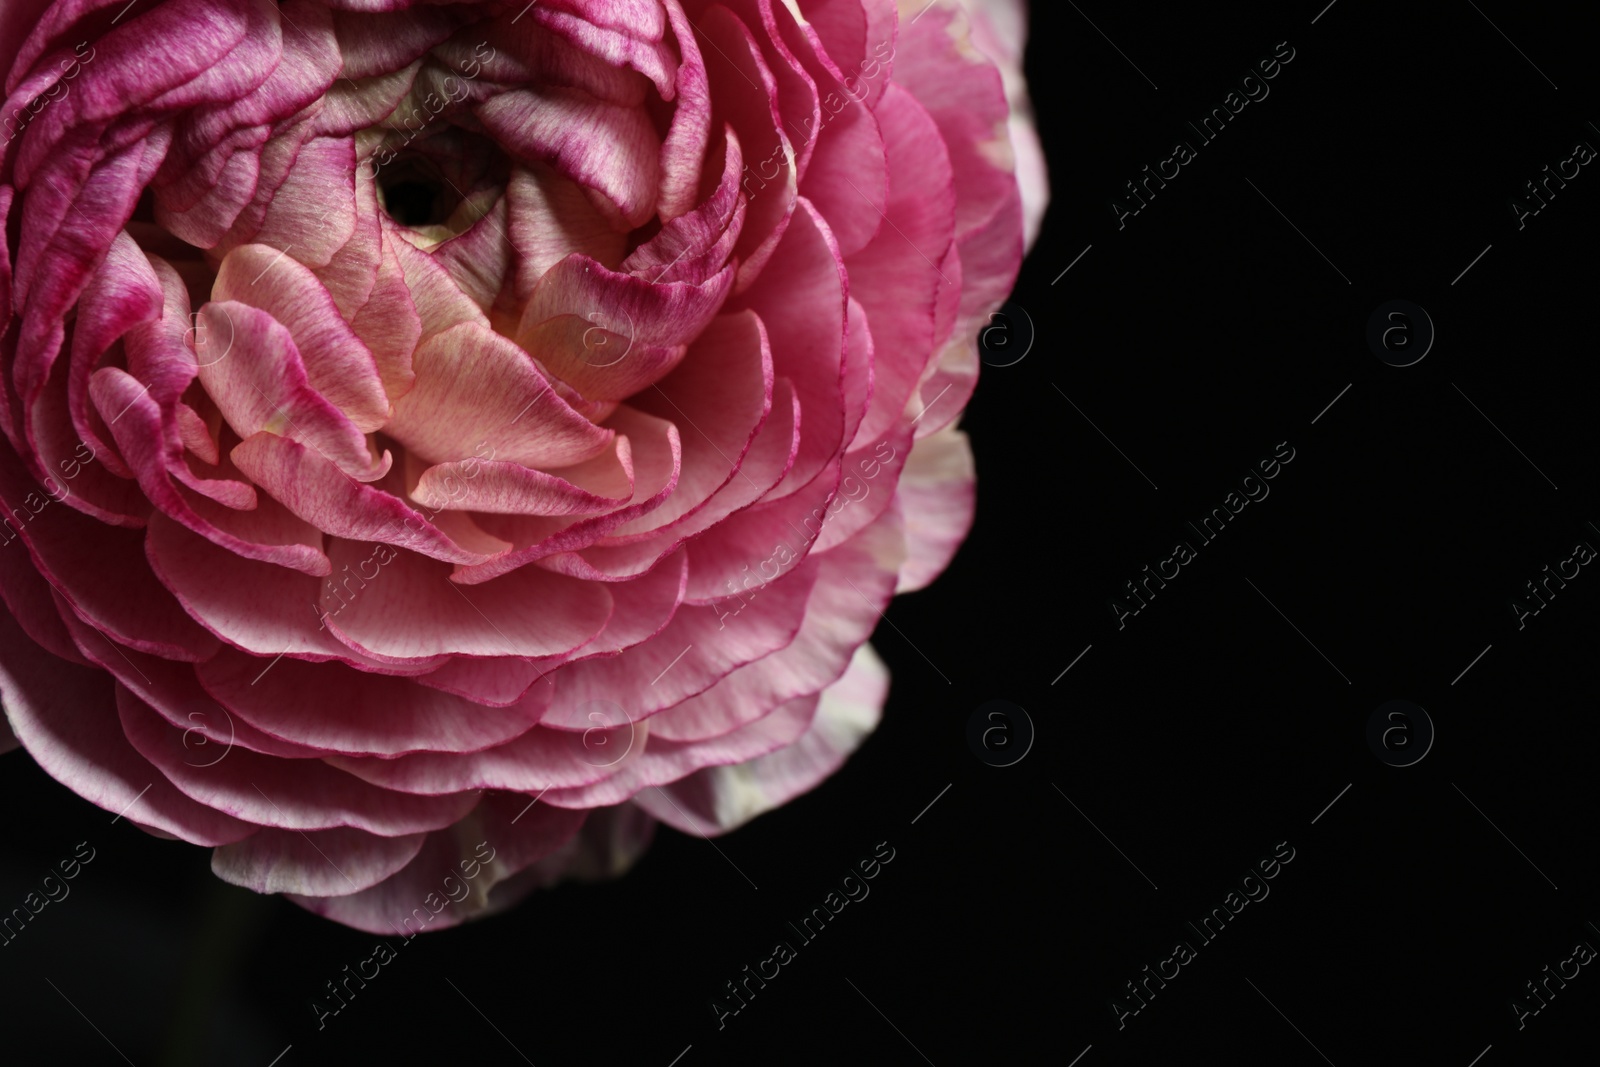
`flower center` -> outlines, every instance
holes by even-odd
[[[461,204],[463,197],[429,160],[420,156],[402,156],[383,169],[378,176],[377,193],[381,207],[395,221],[411,229],[445,224]]]

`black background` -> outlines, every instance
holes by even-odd
[[[1548,1064],[1591,1042],[1600,978],[1587,966],[1519,1030],[1510,1002],[1583,939],[1599,946],[1594,655],[1600,579],[1585,569],[1520,630],[1509,602],[1584,539],[1597,545],[1592,404],[1593,256],[1600,182],[1591,163],[1519,231],[1509,200],[1581,139],[1600,146],[1592,42],[1571,5],[1310,3],[1036,6],[1028,64],[1054,199],[999,335],[982,382],[966,417],[980,472],[973,536],[933,588],[898,599],[874,641],[895,677],[883,725],[831,781],[713,844],[666,830],[626,879],[543,892],[506,915],[417,939],[320,1032],[307,1002],[375,939],[214,879],[205,850],[149,837],[54,784],[20,751],[5,759],[0,902],[9,908],[82,839],[99,855],[0,957],[4,1059],[42,1062],[176,1064],[298,1064],[364,1061],[515,1064],[976,1063],[1328,1063]],[[883,840],[894,862],[722,1030],[707,1004]],[[1179,138],[1282,40],[1296,52],[1256,101],[1120,230],[1108,202]],[[1108,601],[1176,542],[1282,441],[1295,451],[1269,489],[1120,630]],[[1425,307],[1438,336],[1423,362],[1395,369],[1366,346],[1368,314],[1393,298]],[[1425,707],[1438,735],[1419,764],[1388,767],[1365,740],[1372,709],[1397,697]],[[991,698],[1025,707],[1038,736],[1015,766],[988,767],[967,744],[968,717]],[[1188,930],[1282,841],[1295,857],[1212,945]],[[1182,939],[1198,956],[1121,1030],[1110,1002]]]

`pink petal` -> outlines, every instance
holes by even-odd
[[[329,763],[378,786],[410,793],[429,795],[479,789],[499,789],[534,793],[545,789],[582,787],[615,774],[642,750],[647,725],[626,723],[610,704],[598,703],[584,706],[597,716],[583,733],[535,726],[506,743],[464,756],[436,750],[380,759],[328,756]],[[546,687],[534,686],[535,693]]]
[[[487,708],[397,677],[363,673],[335,663],[314,664],[285,657],[266,671],[270,661],[225,649],[196,670],[207,691],[241,720],[272,736],[332,753],[393,757],[409,752],[472,752],[502,743],[525,732],[544,707],[499,709]]]
[[[111,466],[125,467],[105,443],[94,444],[76,432],[70,412],[69,360],[57,360],[49,382],[25,420],[28,435],[35,450],[29,461],[30,472],[46,486],[57,486],[62,502],[100,521],[117,526],[141,526],[152,509],[135,482],[112,473]]]
[[[18,53],[28,41],[30,31],[43,22],[54,0],[14,0],[0,10],[0,70],[11,72]],[[11,91],[22,72],[18,70],[12,73],[5,83],[7,92]]]
[[[86,799],[108,811],[123,814],[195,844],[216,845],[243,839],[256,828],[189,800],[129,745],[115,721],[113,681],[104,673],[49,659],[6,614],[0,617],[0,699],[12,731],[42,769]]]
[[[533,13],[532,19],[548,31],[561,36],[574,46],[614,67],[630,67],[650,79],[663,99],[670,100],[674,94],[674,62],[670,50],[663,45],[665,28],[661,4],[648,0],[626,0],[621,5],[614,0],[578,0],[571,3],[546,4],[544,8]]]
[[[656,0],[553,0],[550,6],[576,14],[596,28],[618,31],[643,40],[657,41],[663,39],[664,29],[661,6]]]
[[[138,194],[171,137],[159,129],[146,139],[125,148],[92,169],[90,161],[74,153],[64,153],[50,172],[41,173],[41,183],[28,191],[25,209],[31,224],[21,232],[14,278],[14,307],[23,310],[12,375],[18,393],[30,407],[49,375],[51,367],[61,350],[66,313],[84,289],[88,279],[132,212]],[[40,118],[57,115],[65,107],[47,108]]]
[[[988,313],[1006,298],[1014,283],[1023,252],[1022,205],[1008,123],[1009,106],[1000,74],[982,54],[964,45],[969,21],[959,10],[933,10],[906,33],[898,75],[937,124],[949,154],[957,198],[956,230],[964,274],[961,307],[966,320],[960,332],[974,332]],[[979,17],[973,28],[988,30],[988,19]]]
[[[0,449],[0,498],[12,528],[18,529],[35,567],[81,618],[123,643],[165,657],[189,661],[205,659],[217,648],[216,640],[193,623],[154,578],[142,557],[143,531],[108,526],[42,497],[7,449]],[[12,545],[8,550],[21,552],[24,546]],[[26,506],[27,519],[17,512]]]
[[[892,430],[882,439],[852,450],[844,457],[838,493],[829,503],[824,516],[825,524],[812,544],[811,551],[819,553],[827,552],[849,540],[885,513],[897,499],[902,472],[912,451],[914,429],[908,425]]]
[[[110,424],[119,445],[136,470],[140,489],[163,511],[205,537],[247,558],[262,559],[311,574],[326,573],[326,557],[311,540],[315,532],[279,509],[258,507],[252,511],[230,510],[172,483],[173,474],[188,476],[186,480],[196,482],[184,461],[176,424],[164,424],[156,403],[132,376],[111,366],[97,370],[91,383],[91,397]]]
[[[936,125],[911,95],[898,85],[889,87],[877,111],[893,174],[917,173],[918,181],[893,184],[887,212],[889,222],[864,250],[849,258],[851,294],[867,311],[875,349],[874,391],[870,408],[857,433],[856,442],[877,439],[902,416],[914,388],[942,339],[936,331],[942,293],[948,289],[953,299],[961,290],[942,268],[953,242],[956,205],[948,156]]]
[[[731,268],[719,272],[701,283],[662,283],[613,271],[583,255],[573,254],[551,268],[535,286],[521,320],[518,337],[525,347],[559,376],[593,398],[621,399],[657,378],[649,378],[630,389],[617,388],[590,393],[571,373],[582,371],[598,383],[606,382],[606,371],[626,376],[625,385],[637,380],[625,357],[605,353],[606,359],[596,359],[584,349],[546,351],[525,339],[534,327],[560,316],[580,316],[643,346],[677,346],[691,344],[721,308],[733,283]]]
[[[304,833],[267,828],[242,842],[217,848],[212,856],[212,870],[222,880],[262,893],[296,893],[323,896],[350,895],[370,888],[404,868],[420,852],[426,835],[418,833],[399,837],[379,837],[360,830],[341,828]]]
[[[29,637],[52,655],[87,667],[90,663],[77,649],[60,612],[56,609],[56,598],[50,585],[41,575],[24,549],[15,545],[16,536],[8,524],[0,527],[0,538],[6,539],[0,545],[0,596],[11,616]]]
[[[420,6],[411,8],[398,18],[376,13],[391,5],[373,5],[370,11],[338,10],[333,16],[339,51],[344,58],[343,76],[353,79],[367,78],[403,68],[450,37],[462,20],[461,15],[449,8]]]
[[[513,550],[482,564],[459,568],[454,579],[464,585],[480,584],[535,560],[546,569],[591,580],[608,581],[639,575],[672,552],[677,543],[661,547],[660,552],[647,552],[649,562],[621,568],[627,572],[604,576],[587,557],[577,554],[617,526],[658,507],[672,495],[681,472],[682,446],[676,425],[638,411],[625,404],[619,405],[605,423],[607,428],[628,439],[634,474],[634,494],[628,506],[610,513],[572,521],[568,519],[532,516],[479,514],[475,520],[488,533],[514,545]]]
[[[311,269],[327,266],[341,247],[354,235],[357,224],[355,184],[357,171],[354,142],[350,137],[309,139],[299,150],[287,178],[274,191],[259,228],[249,237],[253,243],[292,250],[295,259]]]
[[[633,404],[641,410],[680,425],[683,436],[682,474],[673,494],[661,508],[616,528],[609,536],[608,543],[645,534],[667,526],[704,505],[711,496],[739,474],[746,457],[771,410],[774,383],[773,356],[762,320],[751,311],[719,316],[690,348],[690,357],[658,385],[635,398]]]
[[[799,0],[806,19],[825,46],[829,57],[853,82],[846,85],[864,85],[866,107],[875,108],[891,78],[897,40],[899,16],[895,0]]]
[[[443,929],[500,909],[518,897],[505,895],[506,881],[523,872],[536,871],[541,861],[559,856],[582,824],[584,815],[536,804],[526,810],[523,797],[487,795],[471,817],[456,826],[431,833],[416,858],[398,873],[361,893],[326,897],[290,896],[291,900],[317,914],[370,933],[403,937],[402,946],[424,929]]]
[[[75,432],[112,474],[120,475],[119,482],[130,476],[132,471],[113,453],[99,427],[92,425],[88,389],[89,376],[100,356],[134,326],[157,319],[164,311],[163,291],[148,257],[126,233],[120,233],[111,245],[102,264],[91,277],[79,304],[73,339],[67,396]]]
[[[231,458],[260,488],[284,505],[293,514],[331,537],[386,542],[452,562],[479,563],[486,555],[456,542],[435,524],[390,493],[353,481],[327,460],[291,440],[268,433],[257,433],[233,448]]]
[[[727,7],[760,43],[764,59],[777,85],[772,100],[778,105],[782,129],[792,140],[798,178],[804,179],[816,144],[815,135],[820,123],[819,96],[816,83],[784,37],[783,29],[793,27],[793,18],[787,9],[762,0],[722,0],[722,5]]]
[[[388,420],[390,408],[372,353],[349,328],[327,290],[312,272],[294,258],[265,245],[247,245],[231,251],[220,265],[212,296],[215,301],[238,301],[261,309],[288,329],[302,356],[310,385],[340,410],[364,433],[380,428]]]
[[[318,750],[272,738],[231,715],[228,710],[211,698],[199,684],[192,666],[157,657],[114,643],[70,614],[65,621],[82,656],[114,677],[119,683],[179,733],[179,744],[186,752],[186,761],[197,767],[218,761],[237,748],[274,757],[299,760],[314,759],[323,755]]]
[[[180,524],[163,516],[152,520],[144,545],[153,571],[191,617],[224,642],[247,653],[270,658],[282,654],[314,660],[342,659],[363,669],[394,673],[414,673],[362,657],[332,637],[320,623],[321,613],[316,607],[323,582],[316,577],[267,563],[244,559],[194,534]],[[322,574],[331,574],[331,564]]]
[[[660,171],[662,179],[657,210],[662,219],[671,221],[689,210],[698,194],[701,177],[701,168],[712,128],[712,108],[711,91],[699,45],[680,0],[664,0],[663,4],[681,57],[675,82],[676,104],[670,126],[662,144]]]
[[[373,456],[364,434],[339,409],[311,386],[300,352],[287,329],[266,312],[232,301],[208,303],[200,311],[200,320],[215,338],[228,337],[230,346],[220,356],[204,359],[197,368],[200,381],[235,433],[243,440],[262,430],[292,439],[317,451],[351,477],[364,482],[382,478],[389,468],[388,452],[381,461]]]
[[[986,316],[969,321],[964,318],[958,321],[962,331],[953,334],[939,350],[936,359],[924,372],[924,377],[915,391],[910,407],[927,416],[916,421],[915,432],[918,440],[948,428],[962,413],[975,390],[979,374],[979,361],[976,343],[980,326],[989,321]]]
[[[782,125],[784,119],[775,100],[777,83],[750,29],[720,4],[712,6],[698,21],[699,38],[712,46],[707,54],[717,58],[706,59],[712,91],[714,128],[729,124],[736,130],[746,163],[742,185],[748,200],[745,224],[734,254],[740,262],[737,290],[747,288],[762,271],[781,240],[794,209],[798,178],[795,149]]]
[[[591,403],[619,402],[660,381],[686,356],[686,344],[653,345],[629,335],[633,324],[595,309],[584,319],[575,314],[558,315],[535,324],[518,327],[517,342],[567,387]],[[724,277],[731,282],[731,270]]]
[[[562,175],[598,192],[620,222],[631,228],[641,225],[654,212],[661,147],[658,138],[643,109],[610,104],[577,89],[548,88],[515,89],[496,95],[477,108],[477,117],[492,136],[515,158],[526,164],[549,163]]]
[[[542,657],[568,653],[595,638],[612,613],[611,597],[602,584],[577,581],[532,566],[466,589],[450,581],[451,566],[408,552],[373,550],[373,546],[337,539],[329,547],[335,569],[354,576],[324,590],[320,602],[326,624],[342,640],[366,654],[385,659],[415,659],[447,654],[490,656]]]
[[[512,272],[515,250],[507,233],[508,199],[502,195],[494,199],[492,207],[466,230],[450,237],[430,251],[433,257],[448,271],[455,283],[487,314],[491,314]],[[468,193],[472,203],[479,204],[484,194]],[[440,231],[451,227],[439,226]]]
[[[848,309],[846,331],[847,354],[843,385],[845,420],[843,439],[853,444],[869,408],[874,386],[875,346],[865,308],[853,297],[846,302]]]
[[[667,741],[648,744],[639,756],[626,762],[618,774],[586,786],[551,790],[542,799],[556,806],[580,808],[613,804],[632,799],[637,804],[642,791],[673,782],[705,767],[745,762],[792,744],[808,730],[818,704],[818,696],[810,695],[784,704],[770,714],[730,734],[709,741],[689,744]]]
[[[813,202],[832,226],[842,254],[849,257],[868,245],[885,224],[890,181],[889,164],[883,148],[883,140],[875,115],[840,87],[824,93],[822,104],[824,126],[810,167],[800,187],[800,194]]]
[[[762,425],[754,442],[740,464],[735,477],[729,479],[706,503],[654,536],[652,543],[665,543],[669,537],[673,543],[700,534],[763,498],[779,483],[792,466],[800,444],[798,399],[792,382],[784,377],[774,383],[772,412]]]
[[[976,8],[969,9],[973,24],[972,42],[995,61],[1003,76],[1010,114],[1008,122],[1023,205],[1025,245],[1031,247],[1038,233],[1049,197],[1049,187],[1044,155],[1034,123],[1034,114],[1023,71],[1024,47],[1027,35],[1027,0],[978,0]]]
[[[220,450],[207,422],[189,405],[181,402],[176,405],[176,411],[179,433],[185,448],[209,465],[216,466],[221,462]]]
[[[625,505],[635,492],[629,438],[618,435],[615,450],[604,452],[582,464],[562,469],[563,477],[511,463],[492,460],[464,460],[434,465],[422,473],[410,496],[427,508],[450,508],[478,512],[548,516],[569,516],[605,513]]]
[[[415,681],[491,706],[507,706],[522,698],[534,683],[554,684],[550,676],[562,663],[612,655],[656,636],[669,623],[681,601],[687,572],[687,560],[681,552],[642,577],[608,586],[615,606],[610,619],[601,634],[572,655],[537,659],[451,657],[450,661],[432,672],[415,677]]]
[[[415,247],[401,236],[398,225],[388,220],[379,220],[384,228],[386,254],[392,253],[401,272],[420,325],[419,345],[456,326],[471,324],[487,329],[490,325],[487,316],[453,280],[444,265]],[[395,391],[396,398],[410,389],[411,373],[408,362],[404,387]]]
[[[897,496],[904,518],[908,551],[906,563],[902,566],[896,592],[911,592],[925,587],[945,569],[970,531],[975,511],[975,466],[967,434],[951,429],[917,440],[901,477]]]
[[[130,691],[119,686],[118,703],[122,727],[130,743],[179,790],[197,802],[259,826],[295,831],[324,831],[342,827],[391,838],[443,828],[456,822],[474,807],[478,799],[470,793],[424,798],[377,788],[317,759],[286,760],[237,747],[213,755],[188,746],[186,733],[165,720]]]
[[[785,496],[811,481],[824,466],[837,456],[843,441],[843,376],[846,351],[847,282],[842,261],[824,220],[803,197],[785,236],[764,276],[739,301],[759,313],[771,341],[775,374],[789,378],[797,388],[801,410],[801,448],[793,466],[774,496]]]
[[[709,837],[728,832],[810,790],[835,773],[878,724],[889,685],[889,673],[868,644],[859,646],[846,673],[824,690],[810,726],[802,736],[785,747],[743,763],[707,767],[670,784],[638,793],[633,801],[656,818],[686,833]]]
[[[405,275],[379,216],[374,180],[357,171],[357,225],[354,234],[318,274],[354,331],[370,347],[386,392],[391,399],[408,391],[414,378],[410,360],[421,334],[422,324],[405,282]]]
[[[414,381],[412,356],[422,335],[422,323],[398,256],[389,237],[385,235],[373,289],[367,300],[350,319],[351,326],[372,351],[387,394],[391,399],[398,398],[411,388]]]
[[[539,20],[508,9],[491,22],[479,23],[433,52],[434,57],[466,78],[470,94],[474,84],[538,84],[580,89],[598,99],[617,104],[642,106],[650,95],[660,96],[647,77],[609,61],[542,24]],[[486,87],[472,98],[485,99],[494,89]]]
[[[394,418],[384,431],[431,463],[466,459],[477,454],[478,442],[493,441],[497,459],[514,461],[530,467],[558,468],[582,462],[598,453],[611,441],[613,433],[590,423],[560,399],[521,349],[486,327],[463,323],[426,340],[415,355],[416,387],[395,403]]]
[[[627,241],[626,234],[617,231],[592,204],[581,186],[545,164],[515,165],[504,197],[509,206],[509,237],[517,253],[515,264],[517,294],[524,302],[540,278],[566,256],[576,251],[611,267],[623,260]]]
[[[621,269],[655,283],[663,281],[687,281],[698,284],[715,274],[726,261],[743,226],[744,203],[739,186],[742,168],[742,154],[735,131],[724,126],[724,165],[721,179],[715,191],[693,210],[673,218],[654,236],[629,254]]]
[[[198,104],[236,98],[259,85],[270,71],[261,43],[268,40],[262,9],[253,4],[219,5],[209,0],[169,0],[126,20],[94,41],[95,59],[70,92],[40,113],[23,139],[15,167],[19,184],[27,185],[35,169],[47,158],[65,132],[79,130],[161,99],[161,105],[178,111]],[[89,3],[60,3],[46,15],[50,29],[34,34],[12,73],[32,63],[54,34],[71,23]],[[230,56],[244,43],[237,57]]]
[[[728,595],[734,590],[769,582],[796,569],[811,551],[814,542],[841,504],[833,505],[842,476],[841,461],[836,459],[801,490],[775,501],[766,500],[733,514],[692,541],[689,547],[691,568],[687,596],[691,602],[703,604]]]
[[[892,510],[848,542],[820,556],[818,577],[802,625],[793,642],[762,660],[730,673],[713,687],[652,718],[652,737],[664,741],[697,742],[719,737],[756,720],[783,703],[824,689],[845,671],[852,652],[870,636],[894,592],[895,578],[905,551],[899,515]]]
[[[1007,125],[1009,109],[999,71],[988,57],[970,47],[965,48],[969,22],[956,7],[937,7],[902,30],[894,81],[910,91],[938,126],[947,149],[957,192],[957,236],[964,236],[1017,194],[1014,165]]]
[[[817,574],[815,562],[806,561],[782,578],[760,587],[760,578],[747,574],[752,592],[746,596],[731,595],[734,586],[721,591],[726,598],[712,605],[680,607],[670,624],[654,638],[611,657],[586,660],[564,668],[553,676],[552,711],[541,720],[547,725],[580,730],[590,726],[578,709],[590,701],[610,701],[635,722],[668,709],[690,696],[703,691],[736,668],[769,655],[793,642],[800,628]]]

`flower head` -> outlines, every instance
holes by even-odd
[[[976,383],[975,332],[1010,290],[1024,243],[1004,81],[953,2],[901,21],[888,0],[576,0],[411,3],[407,0],[21,0],[0,13],[0,219],[0,536],[0,693],[14,737],[52,777],[149,831],[213,848],[217,875],[364,929],[388,933],[420,906],[434,929],[500,906],[557,877],[616,874],[643,848],[656,821],[703,834],[722,833],[814,786],[877,724],[888,678],[866,642],[888,599],[939,574],[971,525],[973,470],[964,436],[951,428]],[[472,864],[466,895],[432,904],[440,871]]]

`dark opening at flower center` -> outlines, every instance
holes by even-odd
[[[414,228],[445,224],[461,204],[463,196],[428,160],[417,158],[398,159],[379,172],[377,186],[379,201],[386,213],[401,225]]]
[[[408,226],[421,226],[442,222],[443,218],[436,213],[436,205],[440,197],[440,190],[420,182],[402,182],[385,189],[385,201],[388,214],[397,221]]]

